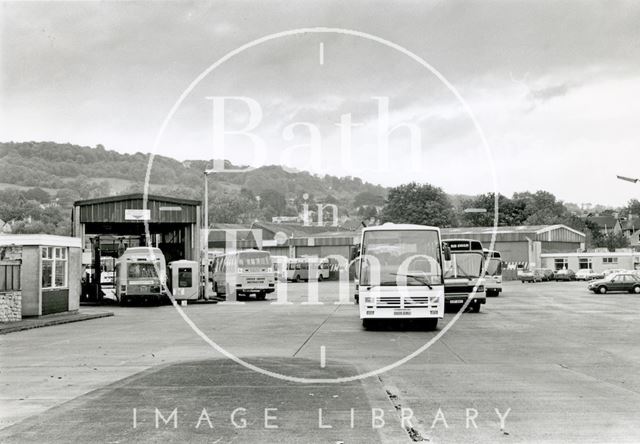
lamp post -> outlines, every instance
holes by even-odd
[[[201,248],[201,263],[206,264],[206,259],[208,259],[208,178],[209,170],[204,170],[204,193],[203,212],[204,210],[203,219],[203,224],[201,236],[202,247]]]
[[[201,268],[203,271],[203,277],[205,285],[205,297],[207,297],[208,269],[208,249],[209,231],[208,224],[209,226],[208,209],[208,175],[218,172],[214,169],[207,169],[203,172],[204,176],[204,195],[203,212],[204,210],[203,219],[203,226],[201,232],[201,256],[200,260],[201,264]]]

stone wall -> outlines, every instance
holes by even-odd
[[[12,285],[3,282],[0,288],[0,322],[9,322],[20,321],[22,318],[22,295],[19,283]],[[23,248],[20,246],[4,246],[0,248],[0,267],[5,266],[13,267],[20,271],[18,267],[22,262]],[[13,274],[10,279],[6,274],[4,278],[13,281]]]
[[[4,292],[0,293],[0,322],[9,322],[20,321],[22,318],[21,293],[20,291],[11,291],[9,292]]]

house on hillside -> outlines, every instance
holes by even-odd
[[[637,229],[636,231],[629,236],[629,246],[637,251],[640,251],[640,229]]]
[[[640,216],[630,215],[629,217],[621,221],[621,226],[622,232],[629,240],[630,246],[636,250],[640,251]]]
[[[591,216],[587,217],[587,221],[592,222],[597,228],[601,234],[606,235],[610,233],[621,233],[623,230],[620,221],[616,216],[612,215],[603,215],[599,216]]]
[[[0,234],[4,233],[7,234],[12,232],[11,225],[10,223],[7,223],[0,219]]]
[[[622,233],[628,237],[640,229],[640,216],[632,215],[627,218],[620,221]]]

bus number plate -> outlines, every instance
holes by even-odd
[[[394,310],[394,315],[397,316],[406,316],[411,315],[411,310],[409,309],[396,309],[398,310]]]

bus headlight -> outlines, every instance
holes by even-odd
[[[367,296],[364,298],[364,302],[368,304],[372,304],[373,302],[373,297],[369,296]]]

